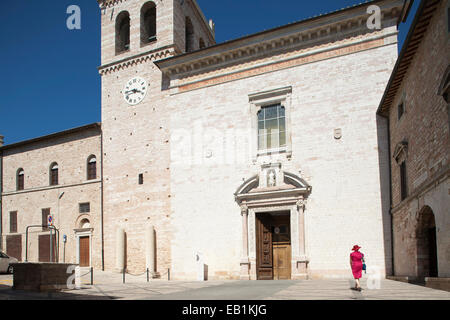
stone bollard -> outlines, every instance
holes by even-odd
[[[152,225],[147,227],[146,232],[146,267],[149,271],[151,276],[153,277],[156,270],[155,269],[155,248],[154,229],[154,225],[153,227]]]
[[[196,252],[195,255],[196,266],[197,272],[197,281],[205,281],[205,267],[203,254],[199,252]]]
[[[123,272],[124,268],[125,268],[125,233],[124,229],[120,228],[119,228],[116,233],[116,271],[119,272]]]

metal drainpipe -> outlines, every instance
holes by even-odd
[[[393,228],[392,199],[392,176],[391,153],[391,142],[390,125],[390,121],[389,116],[386,116],[379,114],[381,117],[386,119],[387,121],[387,128],[388,150],[388,157],[389,175],[389,198],[390,202],[389,205],[390,225],[391,245],[391,263],[392,275],[395,276],[394,250],[394,233]]]
[[[392,159],[391,150],[391,142],[390,125],[390,121],[389,117],[386,117],[387,121],[388,146],[388,151],[389,160],[388,158],[389,170],[389,195],[390,199],[389,212],[391,221],[391,261],[392,275],[395,276],[394,252],[394,232],[392,206],[393,203],[392,198],[392,170],[391,157]]]
[[[105,269],[104,264],[104,212],[104,195],[103,174],[103,133],[101,125],[100,124],[101,140],[101,157],[100,155],[101,161],[100,160],[101,166],[101,171],[100,169],[101,178],[101,235],[102,255],[102,271],[106,270]]]

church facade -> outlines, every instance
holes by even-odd
[[[296,279],[350,277],[349,254],[353,244],[360,244],[373,271],[383,276],[392,273],[392,254],[389,185],[389,150],[386,121],[376,112],[397,59],[397,26],[406,14],[404,0],[373,1],[219,44],[215,42],[213,22],[206,19],[195,1],[100,0],[102,61],[99,70],[102,81],[102,122],[2,147],[2,250],[30,261],[46,261],[50,258],[100,269],[140,273],[149,268],[156,278],[170,269],[171,279],[196,280],[200,261],[208,279]],[[381,27],[368,28],[370,4],[380,9]],[[59,234],[49,249],[50,229],[45,226],[50,215]]]

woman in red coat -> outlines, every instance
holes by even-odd
[[[353,250],[353,253],[351,253],[350,258],[350,264],[354,278],[355,278],[356,284],[355,288],[351,288],[358,291],[362,291],[359,280],[362,276],[363,265],[363,261],[364,255],[358,250],[362,247],[355,245],[352,250]]]

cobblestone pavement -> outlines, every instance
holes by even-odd
[[[388,280],[381,280],[379,289],[368,290],[366,281],[362,281],[363,291],[357,292],[349,289],[353,284],[352,279],[296,281],[208,281],[204,282],[153,280],[149,283],[146,282],[146,274],[138,277],[126,275],[126,284],[122,283],[122,275],[111,273],[94,271],[94,285],[90,286],[90,275],[84,275],[81,290],[74,290],[55,293],[35,293],[12,290],[12,275],[0,275],[0,300],[30,300],[46,299],[95,300],[450,300],[450,292],[442,291],[405,283]]]

